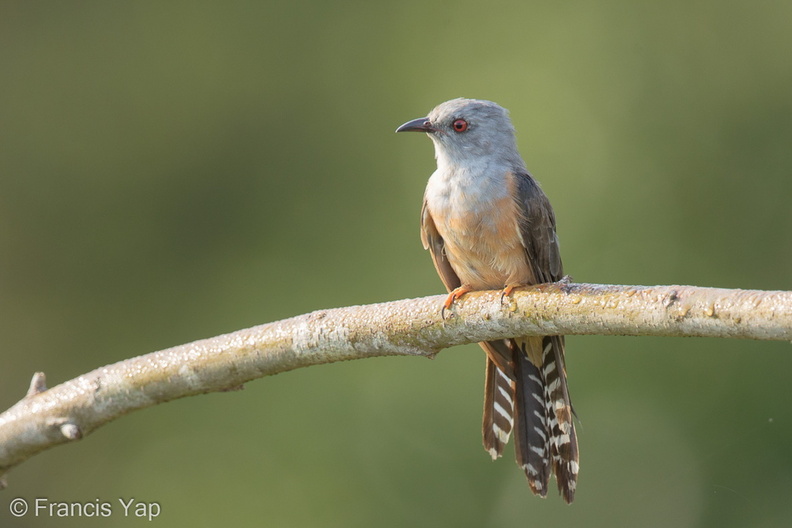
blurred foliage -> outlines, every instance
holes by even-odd
[[[418,239],[418,216],[424,184],[434,165],[428,139],[393,135],[396,126],[455,96],[492,99],[511,110],[523,156],[555,205],[566,268],[577,281],[791,289],[792,94],[792,5],[787,2],[382,2],[282,2],[0,2],[0,329],[3,346],[0,397],[5,408],[22,396],[33,371],[44,370],[51,386],[105,364],[180,343],[318,309],[439,293],[442,287]],[[474,345],[444,352],[433,362],[391,357],[305,369],[252,383],[242,392],[191,398],[129,415],[80,442],[43,453],[12,472],[0,498],[2,526],[50,526],[52,519],[12,519],[5,506],[15,496],[63,501],[128,498],[160,502],[167,526],[592,526],[780,526],[792,522],[792,411],[789,406],[790,344],[722,340],[570,337],[568,363],[574,400],[581,419],[582,474],[576,504],[535,499],[510,459],[491,464],[479,441],[483,354]],[[117,514],[101,524],[124,527],[141,521]],[[57,519],[58,527],[85,526],[85,519]]]

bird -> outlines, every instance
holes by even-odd
[[[458,98],[441,103],[426,116],[406,122],[397,128],[395,132],[425,132],[434,144],[437,168],[428,180],[421,211],[421,238],[424,248],[429,250],[436,270],[449,293],[440,312],[448,310],[467,292],[501,289],[501,301],[518,287],[564,280],[554,213],[548,198],[528,170],[517,148],[515,130],[507,110],[492,101]],[[546,497],[551,476],[555,475],[559,492],[565,503],[573,503],[579,470],[579,452],[565,366],[565,344],[563,336],[525,336],[479,343],[486,353],[484,410],[482,424],[483,445],[494,460],[501,456],[513,432],[516,462],[525,472],[530,489],[538,496]]]

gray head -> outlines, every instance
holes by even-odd
[[[512,168],[524,168],[524,164],[517,151],[514,128],[508,115],[508,111],[495,103],[483,100],[457,98],[440,104],[431,111],[428,116],[410,121],[400,126],[395,132],[413,131],[426,132],[433,141],[438,161],[455,165],[473,162],[480,162],[484,159],[506,164]]]

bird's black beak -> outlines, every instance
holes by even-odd
[[[396,129],[396,132],[416,131],[417,132],[432,132],[436,130],[432,126],[430,120],[426,117],[416,119],[412,120],[403,124]]]

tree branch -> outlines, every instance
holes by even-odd
[[[311,365],[386,355],[418,355],[431,357],[445,347],[522,335],[562,335],[585,334],[724,337],[792,341],[792,292],[720,289],[685,286],[660,286],[652,287],[557,283],[527,288],[500,302],[500,292],[479,292],[467,294],[443,320],[439,311],[444,295],[377,304],[324,310],[167,349],[103,367],[47,390],[43,373],[35,374],[26,396],[0,416],[0,476],[36,453],[62,443],[80,439],[102,425],[129,412],[194,394],[237,389],[250,380]]]

